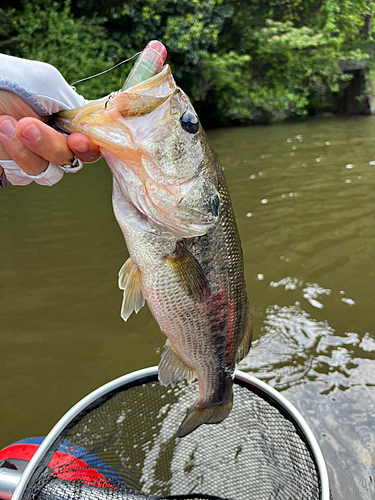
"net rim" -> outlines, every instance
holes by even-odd
[[[317,441],[312,431],[304,418],[301,414],[286,397],[279,393],[277,390],[270,386],[265,382],[249,374],[235,369],[235,378],[244,382],[260,390],[279,403],[298,425],[310,447],[316,464],[321,484],[321,500],[330,500],[330,493],[328,473],[324,458]]]
[[[11,499],[14,500],[21,500],[27,485],[37,467],[48,450],[55,440],[71,421],[90,405],[110,392],[135,382],[149,378],[154,380],[157,379],[158,369],[157,365],[124,375],[107,383],[93,391],[78,402],[58,421],[45,438],[24,471]],[[303,416],[299,412],[285,397],[265,382],[247,373],[235,369],[235,378],[244,384],[249,385],[259,390],[278,403],[292,418],[298,425],[311,449],[316,465],[321,485],[321,500],[330,500],[329,480],[326,465],[321,450],[315,437]]]

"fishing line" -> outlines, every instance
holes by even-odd
[[[126,60],[124,60],[112,67],[97,74],[84,78],[74,82],[71,84],[69,85],[73,86],[78,83],[88,80],[106,73],[129,61],[140,54],[142,53],[140,52],[138,52]]]

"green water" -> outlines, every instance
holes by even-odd
[[[239,367],[266,381],[279,390],[301,411],[319,442],[327,464],[334,499],[372,499],[375,494],[375,334],[374,319],[375,261],[375,118],[351,118],[347,119],[324,119],[265,127],[227,129],[209,132],[209,138],[225,169],[243,245],[248,293],[254,316],[255,340],[250,354]],[[66,175],[60,184],[51,189],[33,185],[17,188],[11,186],[0,194],[1,221],[0,268],[0,369],[0,448],[24,437],[44,435],[71,406],[88,393],[109,380],[140,368],[157,365],[164,339],[146,306],[124,324],[119,314],[122,297],[117,287],[117,273],[128,256],[122,236],[112,213],[110,172],[103,162],[85,167],[78,175]]]

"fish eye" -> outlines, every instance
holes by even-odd
[[[199,122],[197,116],[192,113],[188,111],[186,111],[182,116],[180,119],[181,125],[184,130],[191,134],[195,134],[198,130],[199,126]]]

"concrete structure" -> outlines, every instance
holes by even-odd
[[[340,62],[339,66],[342,73],[352,75],[352,79],[349,83],[343,94],[341,94],[337,100],[337,111],[339,114],[358,115],[375,115],[375,98],[369,77],[367,67],[363,61],[352,61],[348,62]]]

